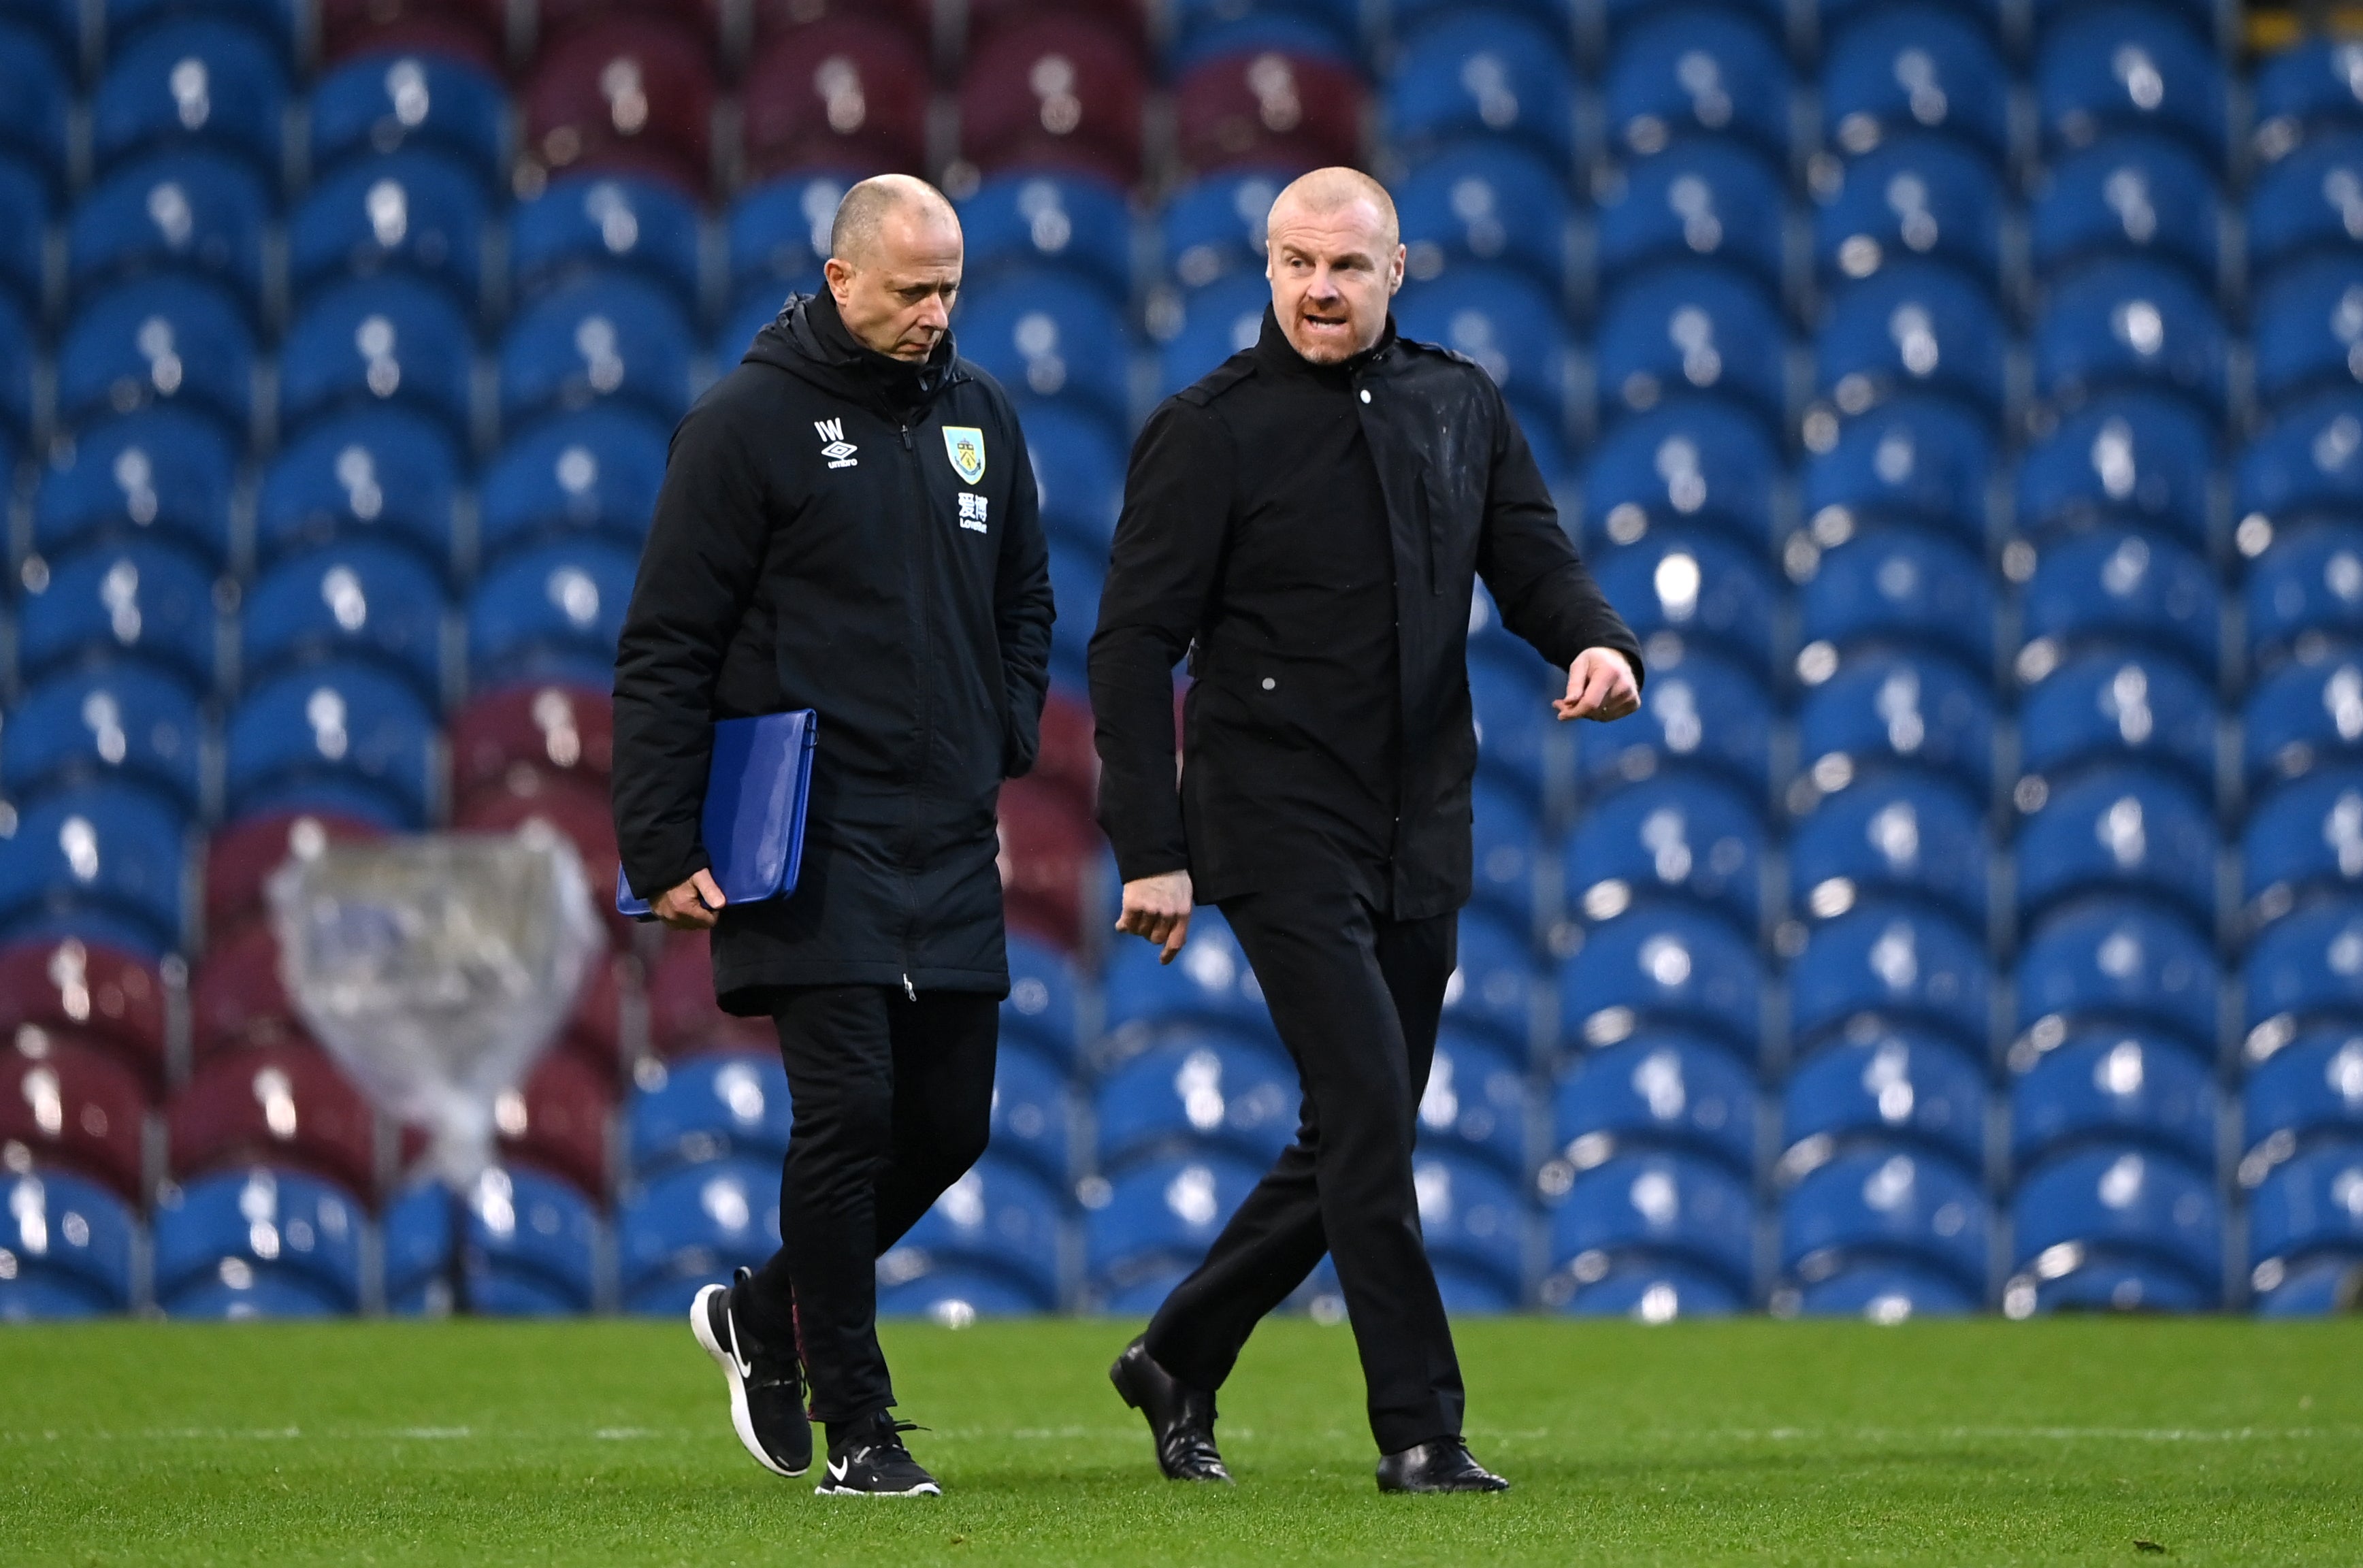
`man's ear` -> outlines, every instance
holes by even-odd
[[[824,277],[834,300],[842,307],[849,292],[851,283],[857,272],[850,264],[839,259],[831,258],[824,264]]]
[[[1399,292],[1405,279],[1407,261],[1407,247],[1398,244],[1390,262],[1388,292],[1391,297]]]

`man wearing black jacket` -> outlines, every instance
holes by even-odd
[[[613,791],[624,872],[669,925],[711,929],[716,993],[725,1009],[775,1018],[794,1114],[780,1197],[783,1247],[762,1267],[698,1294],[691,1327],[727,1377],[735,1430],[759,1464],[801,1475],[812,1458],[804,1391],[828,1435],[826,1494],[933,1496],[939,1488],[907,1453],[875,1327],[875,1262],[982,1153],[987,1140],[1000,998],[1008,989],[997,852],[996,790],[1033,764],[1046,686],[1052,605],[1035,479],[1011,402],[989,375],[958,356],[947,324],[964,254],[957,217],[938,192],[902,175],[855,185],[837,214],[826,293],[794,298],[678,427],[616,662]],[[699,830],[714,719],[801,708],[817,710],[816,744],[799,886],[785,899],[725,909]]]
[[[1089,664],[1102,773],[1100,813],[1126,883],[1119,928],[1160,944],[1169,962],[1185,941],[1193,900],[1219,906],[1247,953],[1305,1088],[1299,1134],[1110,1373],[1122,1396],[1148,1417],[1167,1476],[1226,1481],[1213,1438],[1214,1396],[1259,1319],[1294,1291],[1326,1251],[1334,1258],[1367,1383],[1382,1490],[1477,1491],[1504,1488],[1461,1442],[1463,1388],[1443,1307],[1421,1240],[1412,1166],[1413,1130],[1456,951],[1457,909],[1471,894],[1471,783],[1476,753],[1464,652],[1473,577],[1483,576],[1507,626],[1570,674],[1559,717],[1614,719],[1638,706],[1639,648],[1569,544],[1526,442],[1487,374],[1461,356],[1397,337],[1387,306],[1404,268],[1392,202],[1367,175],[1334,168],[1305,176],[1281,195],[1267,224],[1273,304],[1258,342],[1160,406],[1137,441]],[[1177,788],[1170,672],[1187,650],[1193,675]]]

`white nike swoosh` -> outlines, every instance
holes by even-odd
[[[849,1459],[846,1461],[829,1462],[826,1467],[832,1481],[841,1483],[849,1468]]]

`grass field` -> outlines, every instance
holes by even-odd
[[[647,1323],[98,1327],[0,1330],[0,1560],[12,1563],[1125,1563],[2039,1562],[2363,1562],[2363,1321],[2276,1327],[2240,1321],[2070,1321],[1871,1326],[1746,1321],[1655,1328],[1516,1320],[1461,1324],[1474,1449],[1517,1485],[1502,1497],[1401,1498],[1376,1495],[1350,1338],[1294,1319],[1266,1326],[1224,1395],[1223,1446],[1240,1484],[1235,1490],[1175,1487],[1155,1477],[1143,1429],[1109,1391],[1103,1370],[1129,1326],[1078,1321],[888,1329],[904,1416],[932,1427],[911,1440],[949,1487],[939,1503],[823,1499],[756,1469],[729,1437],[718,1379],[680,1328]]]

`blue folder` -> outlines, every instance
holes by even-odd
[[[713,728],[712,757],[701,822],[702,840],[727,906],[758,902],[792,894],[798,879],[816,731],[816,714],[809,708],[716,722]],[[616,905],[619,914],[637,918],[652,917],[649,902],[634,895],[619,865]]]

